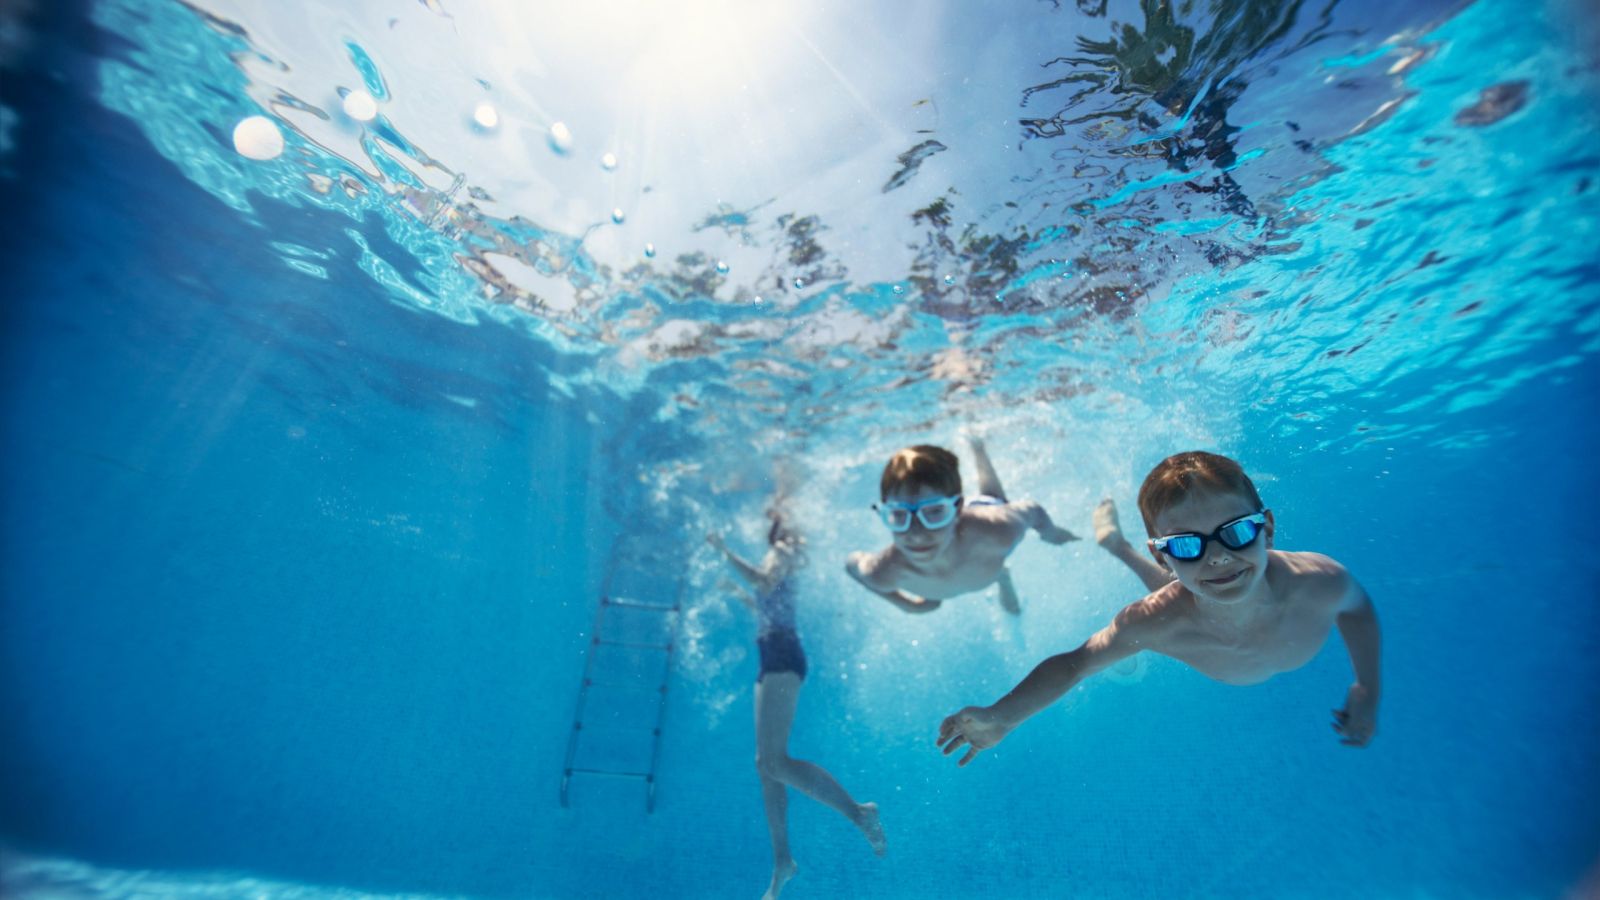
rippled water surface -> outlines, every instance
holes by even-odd
[[[1160,402],[1139,387],[1149,375],[1250,370],[1286,381],[1246,401],[1281,414],[1284,431],[1423,370],[1459,373],[1406,412],[1442,413],[1494,391],[1475,380],[1472,347],[1496,334],[1498,352],[1581,328],[1590,304],[1526,301],[1589,288],[1581,251],[1593,240],[1592,65],[1546,16],[1474,13],[1493,30],[1452,23],[1462,3],[1026,5],[1002,15],[957,5],[908,15],[889,5],[838,12],[709,4],[678,10],[618,1],[586,13],[430,4],[266,10],[251,4],[108,3],[94,7],[95,23],[132,43],[99,67],[101,102],[126,115],[190,178],[245,215],[266,199],[383,222],[389,253],[328,227],[317,245],[272,241],[285,264],[317,279],[334,259],[358,265],[397,302],[463,321],[500,317],[587,361],[584,374],[625,388],[651,377],[679,383],[662,412],[709,436],[733,437],[775,425],[811,435],[835,424],[903,429],[973,404]],[[287,139],[284,155],[264,165],[241,157],[228,140],[237,121],[264,111]],[[370,99],[364,122],[345,111],[354,92]],[[1375,409],[1373,428],[1408,427]]]

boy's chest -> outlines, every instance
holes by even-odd
[[[1328,617],[1303,613],[1287,615],[1266,626],[1234,633],[1190,625],[1175,632],[1164,652],[1217,680],[1235,684],[1252,684],[1267,680],[1274,675],[1300,668],[1316,656],[1327,639],[1332,623]]]
[[[970,552],[963,555],[959,562],[948,566],[921,570],[908,567],[902,571],[898,587],[924,598],[941,600],[984,589],[996,582],[1005,565],[1005,555],[1000,553]]]

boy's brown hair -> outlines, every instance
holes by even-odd
[[[927,486],[949,495],[960,496],[962,489],[958,458],[947,449],[932,445],[917,445],[897,451],[885,466],[880,481],[880,499],[886,499],[890,492],[906,486]]]
[[[1246,497],[1259,509],[1263,508],[1258,492],[1250,479],[1237,462],[1227,457],[1203,451],[1190,451],[1170,456],[1153,468],[1144,481],[1138,496],[1138,505],[1149,537],[1156,537],[1154,521],[1161,512],[1183,502],[1196,489],[1236,492]]]

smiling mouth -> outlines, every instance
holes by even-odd
[[[1237,571],[1230,575],[1219,578],[1211,579],[1202,579],[1202,583],[1211,586],[1224,586],[1236,583],[1250,570],[1246,568]]]

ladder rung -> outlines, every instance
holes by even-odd
[[[641,609],[665,612],[670,612],[679,610],[679,605],[669,605],[655,604],[611,598],[602,598],[602,602],[610,605],[636,609]]]
[[[654,725],[637,725],[633,726],[600,724],[587,726],[581,721],[574,721],[574,730],[586,730],[592,732],[647,733],[659,734],[659,728]]]
[[[579,768],[575,767],[567,770],[569,774],[590,774],[619,777],[627,777],[642,778],[648,780],[653,780],[653,773],[641,772],[633,772],[597,769]]]
[[[611,640],[595,636],[592,641],[597,644],[640,649],[650,649],[668,651],[673,647],[671,643],[660,644],[656,643],[621,641]]]
[[[663,692],[667,689],[665,684],[650,685],[633,683],[586,680],[585,687],[597,687],[609,689],[630,690],[649,692]]]

